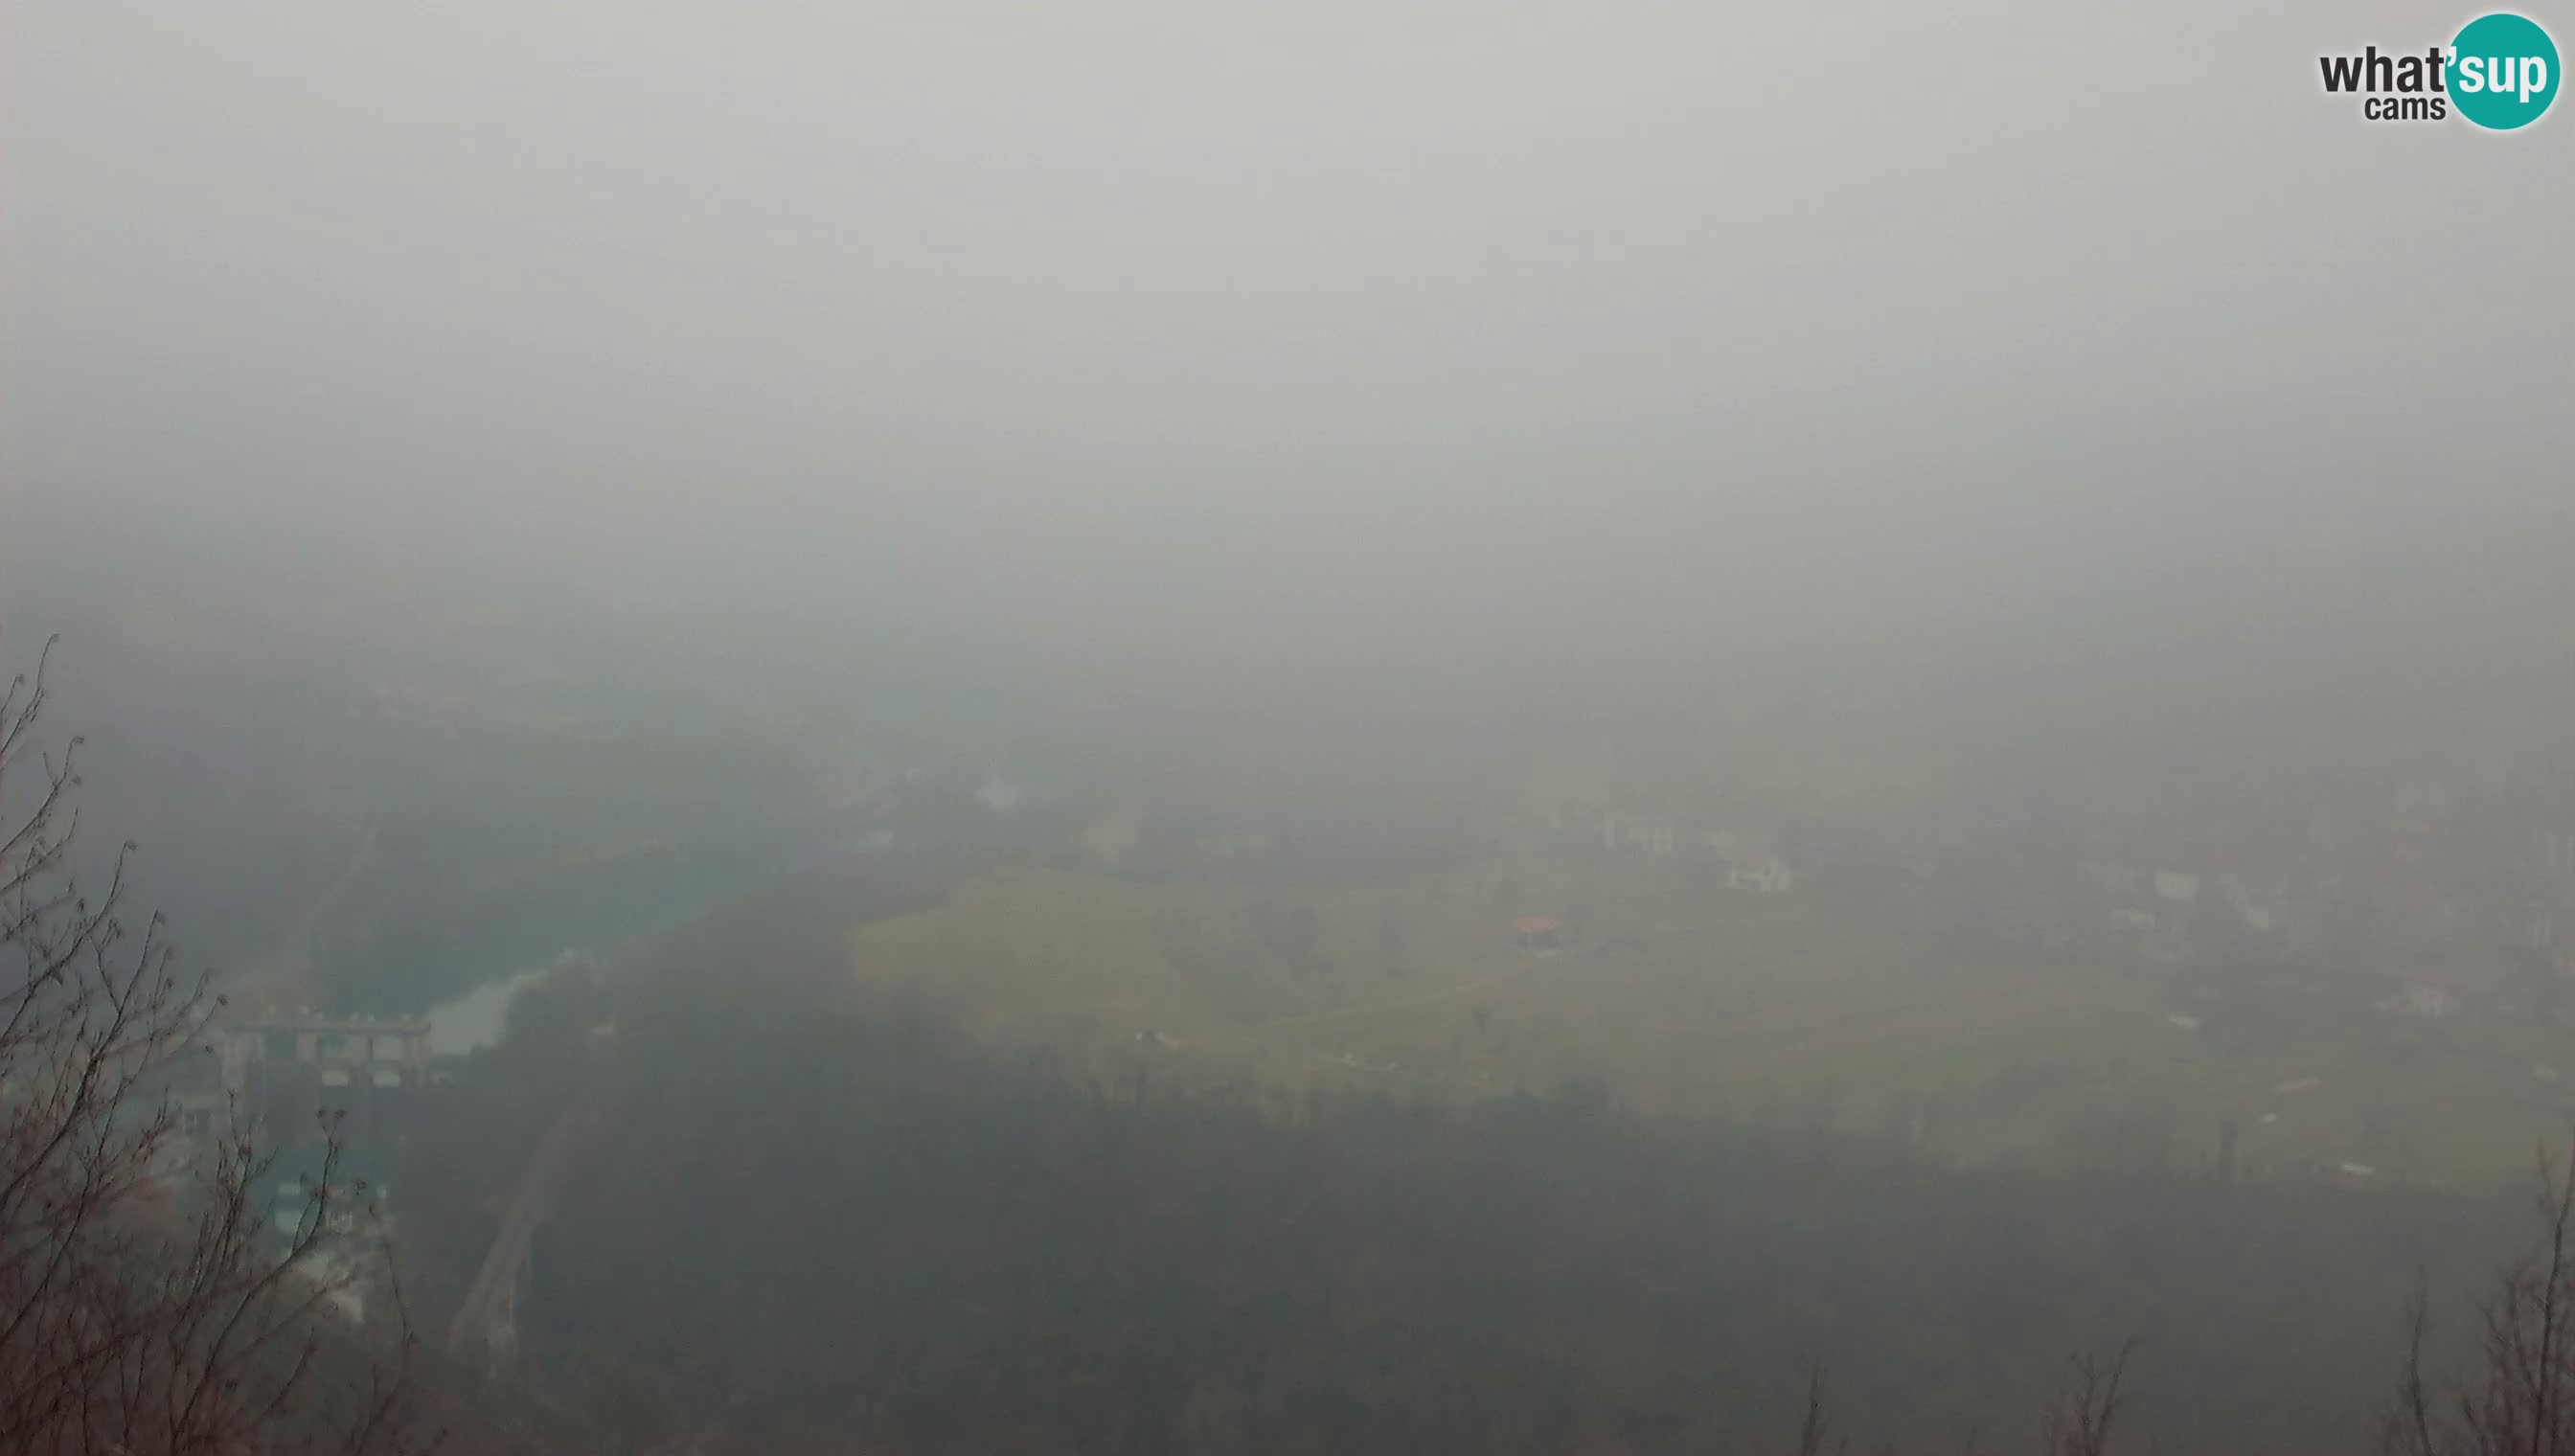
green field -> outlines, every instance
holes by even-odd
[[[968,883],[941,909],[860,927],[848,941],[855,976],[920,986],[994,1040],[1081,1054],[1106,1075],[1249,1075],[1271,1089],[1351,1086],[1446,1098],[1546,1089],[1594,1078],[1639,1107],[1889,1135],[1951,1161],[2156,1156],[2184,1166],[2216,1166],[2228,1122],[2241,1174],[2496,1185],[2527,1177],[2537,1146],[2564,1144],[2573,1102],[2533,1066],[2575,1068],[2575,1036],[2548,1026],[2463,1015],[2431,1021],[2373,1009],[2364,993],[2327,982],[2249,985],[2100,966],[1996,964],[1928,953],[1898,920],[1800,892],[1769,898],[1725,890],[1703,866],[1640,857],[1530,851],[1396,884],[1285,894],[1196,885],[1146,885],[1104,874],[1017,868]],[[1579,920],[1577,944],[1550,954],[1515,949],[1506,926],[1523,913]],[[1296,934],[1263,934],[1257,920],[1308,913]],[[2349,1162],[2369,1174],[2319,1172]]]

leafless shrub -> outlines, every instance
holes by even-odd
[[[2534,1251],[2506,1268],[2478,1310],[2478,1351],[2471,1376],[2454,1386],[2439,1386],[2424,1372],[2425,1350],[2431,1327],[2428,1292],[2419,1289],[2404,1311],[2405,1356],[2393,1407],[2385,1424],[2384,1449],[2405,1456],[2568,1456],[2575,1451],[2575,1265],[2570,1265],[2570,1233],[2575,1233],[2575,1171],[2554,1166],[2543,1150],[2538,1160],[2537,1211],[2544,1231]]]
[[[1797,1448],[1798,1456],[1819,1456],[1823,1450],[1829,1424],[1825,1388],[1826,1377],[1824,1367],[1819,1363],[1809,1374],[1804,1412],[1801,1421]]]
[[[182,979],[158,914],[134,934],[123,920],[129,845],[119,852],[102,893],[85,895],[68,861],[77,827],[78,737],[56,754],[38,752],[33,734],[45,705],[50,642],[32,681],[20,676],[0,701],[0,955],[13,965],[0,989],[0,1451],[168,1456],[274,1450],[357,1451],[416,1448],[406,1397],[411,1341],[397,1292],[392,1344],[369,1352],[361,1332],[333,1319],[331,1304],[362,1272],[341,1262],[352,1194],[333,1185],[341,1163],[336,1125],[326,1122],[324,1169],[279,1253],[260,1237],[271,1214],[252,1194],[268,1166],[238,1116],[198,1169],[182,1170],[175,1103],[161,1088],[184,1058],[205,1056],[204,1023],[219,1003],[202,978]]]
[[[2070,1357],[2066,1381],[2049,1405],[2044,1425],[2043,1448],[2048,1456],[2100,1456],[2107,1450],[2111,1432],[2124,1401],[2122,1386],[2134,1345],[2132,1340],[2107,1359],[2083,1353]]]

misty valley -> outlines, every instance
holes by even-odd
[[[2491,772],[2431,770],[2177,817],[2168,784],[1911,798],[1820,762],[1729,774],[1753,756],[1665,725],[1551,749],[1495,740],[1422,776],[1341,741],[1135,744],[1073,732],[960,754],[973,729],[927,733],[816,706],[756,720],[708,701],[782,809],[728,826],[695,809],[644,822],[665,763],[711,754],[716,739],[626,731],[594,803],[553,799],[544,843],[633,843],[626,852],[474,856],[481,883],[424,881],[393,845],[515,841],[512,799],[350,801],[343,816],[262,823],[285,920],[247,927],[206,1032],[223,1053],[173,1092],[199,1164],[244,1120],[276,1144],[260,1196],[280,1206],[333,1176],[400,1251],[402,1318],[507,1441],[658,1450],[678,1434],[757,1449],[1743,1449],[1791,1442],[1818,1370],[1836,1430],[1869,1442],[2000,1440],[2059,1398],[2071,1357],[2128,1352],[2130,1431],[2203,1450],[2366,1440],[2394,1379],[2409,1300],[2441,1294],[2433,1357],[2466,1359],[2460,1310],[2532,1237],[2527,1195],[2564,1152],[2567,952],[2553,931],[2575,867],[2545,803]],[[414,781],[600,743],[603,721],[495,707],[532,693],[460,677],[442,692],[350,690],[454,716]],[[381,1324],[391,1287],[371,1270],[346,1289],[358,1325]],[[151,728],[98,735],[109,764],[158,752]],[[308,733],[296,767],[345,751]]]
[[[2575,222],[2556,15],[2422,17],[2374,0],[2190,8],[1161,0],[703,5],[24,0],[0,6],[0,1456],[936,1456],[2575,1454]]]

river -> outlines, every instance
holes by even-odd
[[[883,840],[854,845],[846,840],[822,849],[805,840],[742,856],[719,866],[695,865],[678,875],[663,868],[588,886],[554,900],[551,915],[530,915],[501,934],[450,943],[451,957],[433,971],[425,967],[402,978],[414,983],[464,988],[427,1007],[434,1053],[461,1055],[499,1041],[512,997],[563,961],[584,956],[611,957],[618,947],[674,930],[746,894],[847,857],[854,851],[872,854],[888,852]]]
[[[533,983],[553,967],[542,964],[518,971],[502,979],[490,981],[457,998],[429,1010],[431,1052],[436,1055],[462,1055],[498,1043],[505,1028],[509,1003],[522,988]]]

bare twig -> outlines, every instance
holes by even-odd
[[[0,699],[0,795],[27,784],[20,809],[0,813],[0,952],[16,965],[0,982],[0,1452],[118,1452],[133,1456],[223,1456],[254,1450],[371,1450],[407,1443],[408,1312],[395,1305],[405,1344],[389,1371],[371,1375],[361,1415],[337,1438],[318,1419],[331,1391],[320,1373],[357,1355],[356,1333],[333,1330],[324,1306],[350,1276],[323,1269],[344,1192],[334,1185],[341,1154],[336,1124],[321,1128],[324,1168],[279,1256],[260,1245],[268,1211],[254,1207],[251,1191],[271,1166],[238,1119],[192,1188],[173,1176],[182,1146],[174,1098],[157,1089],[186,1058],[206,1055],[200,1039],[216,1003],[204,980],[179,977],[163,920],[154,914],[132,935],[124,922],[131,844],[117,853],[101,894],[84,896],[71,870],[79,739],[58,755],[36,751],[34,733],[46,702],[50,641],[33,680],[16,679]]]
[[[2124,1404],[2122,1386],[2135,1341],[2129,1340],[2108,1360],[2080,1352],[2070,1358],[2068,1380],[2048,1409],[2043,1446],[2049,1456],[2104,1456],[2117,1417]]]
[[[1823,1448],[1829,1424],[1826,1395],[1826,1368],[1819,1361],[1810,1371],[1797,1445],[1798,1456],[1818,1456]]]

